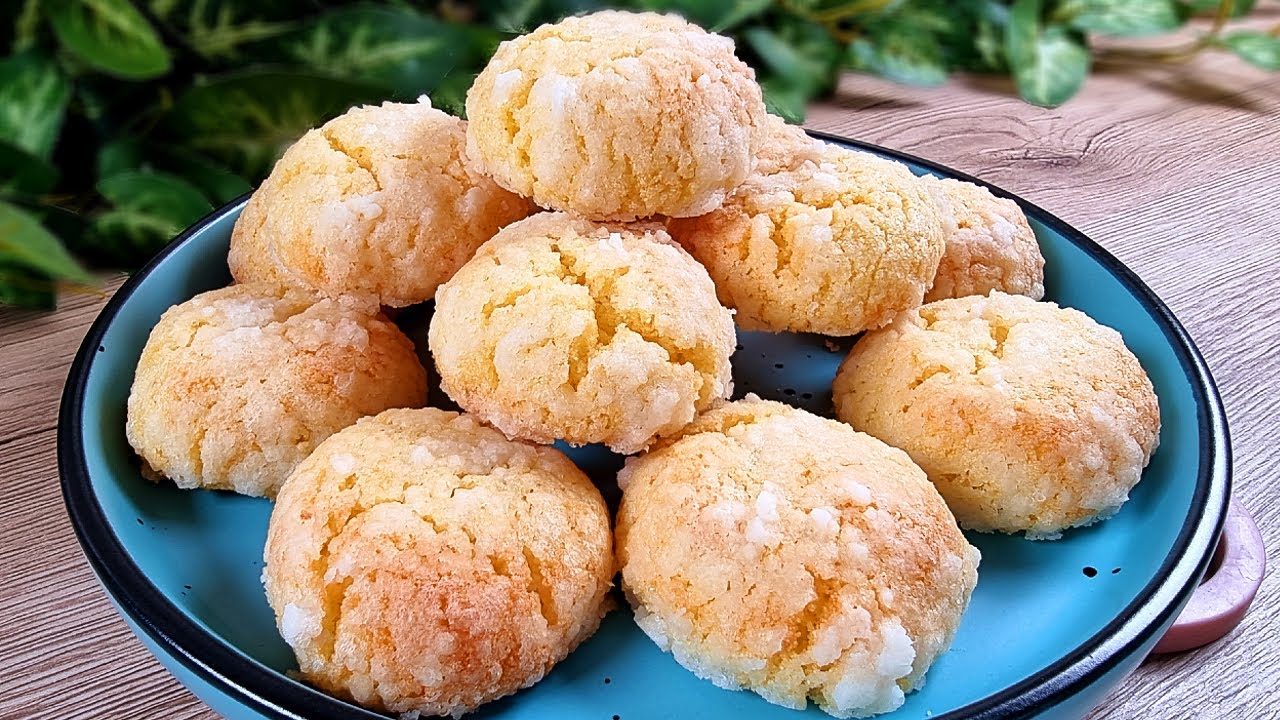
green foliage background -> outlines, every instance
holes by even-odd
[[[184,227],[212,209],[252,189],[296,136],[355,104],[429,94],[436,106],[460,114],[467,87],[499,42],[548,21],[607,5],[678,12],[707,28],[734,36],[741,56],[756,68],[772,110],[798,122],[808,101],[831,90],[842,68],[871,73],[904,83],[937,85],[953,70],[1009,74],[1026,101],[1045,106],[1059,105],[1079,90],[1091,65],[1090,34],[1145,35],[1175,31],[1197,12],[1215,14],[1214,27],[1190,46],[1148,56],[1171,60],[1207,48],[1223,48],[1262,68],[1280,70],[1280,27],[1268,32],[1230,31],[1229,21],[1253,11],[1254,0],[632,0],[500,0],[473,4],[400,0],[349,3],[326,0],[8,0],[0,6],[0,187],[0,304],[52,308],[58,282],[90,286],[94,279],[84,266],[137,268]]]

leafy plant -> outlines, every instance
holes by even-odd
[[[1064,102],[1080,88],[1097,54],[1130,61],[1181,61],[1203,50],[1224,49],[1259,67],[1280,71],[1280,26],[1267,32],[1230,29],[1230,22],[1253,11],[1254,0],[569,0],[496,0],[475,4],[452,1],[383,0],[380,4],[334,0],[7,0],[0,10],[0,303],[51,308],[57,283],[87,286],[94,281],[82,263],[128,269],[138,267],[177,233],[213,208],[250,190],[299,134],[356,104],[429,95],[437,106],[460,115],[467,87],[500,41],[549,21],[608,5],[677,13],[736,40],[740,55],[756,69],[771,110],[799,122],[809,101],[831,91],[842,69],[871,73],[902,83],[938,85],[953,71],[1008,74],[1025,100],[1048,107]],[[1159,50],[1091,49],[1093,35],[1146,36],[1177,30],[1198,12],[1212,15],[1212,27],[1187,44]]]

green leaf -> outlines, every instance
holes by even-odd
[[[1055,18],[1069,18],[1070,25],[1082,31],[1113,35],[1130,36],[1148,35],[1171,31],[1181,26],[1188,16],[1182,7],[1172,0],[1068,0],[1055,14]]]
[[[1221,4],[1220,0],[1183,0],[1181,3],[1188,12],[1201,13],[1216,11]],[[1231,18],[1239,18],[1251,13],[1255,5],[1255,0],[1235,0],[1230,14]]]
[[[810,97],[792,83],[779,78],[766,76],[760,81],[766,108],[771,113],[780,116],[790,123],[797,124],[803,122]]]
[[[205,196],[217,204],[225,204],[252,190],[253,186],[246,180],[211,159],[179,147],[169,146],[159,146],[153,148],[150,155],[157,166],[184,178],[197,188]]]
[[[143,154],[143,142],[135,138],[129,138],[109,141],[100,148],[96,161],[96,168],[97,176],[101,178],[115,175],[139,168],[144,163]]]
[[[697,24],[714,32],[719,32],[736,26],[760,15],[773,4],[770,0],[642,0],[638,4],[641,9],[662,12],[674,12]]]
[[[881,27],[877,33],[855,39],[848,47],[848,60],[851,67],[881,76],[893,81],[913,85],[939,85],[946,81],[947,73],[941,46],[937,40],[908,26],[894,24]]]
[[[167,73],[171,66],[170,54],[156,31],[139,11],[127,0],[45,0],[45,11],[60,44],[89,66],[117,77],[133,80],[141,80],[158,77]]]
[[[0,191],[38,195],[52,190],[56,184],[59,176],[58,170],[49,162],[5,140],[0,140]]]
[[[145,261],[144,257],[129,257],[130,251],[150,255],[213,208],[201,192],[185,180],[168,174],[145,170],[124,172],[98,181],[97,190],[117,207],[95,218],[91,231],[122,260],[136,264]]]
[[[1020,94],[1027,101],[1043,107],[1055,107],[1073,96],[1084,83],[1090,64],[1090,56],[1083,34],[1060,25],[1044,25],[1041,18],[1042,0],[1015,0],[1006,29],[1006,46],[1015,81]]]
[[[5,4],[17,12],[12,21],[13,32],[13,52],[23,52],[33,47],[37,40],[37,32],[40,22],[40,0],[21,0],[21,6],[17,0],[13,0]]]
[[[94,278],[75,261],[57,238],[44,228],[36,218],[11,204],[0,201],[0,262],[12,267],[20,267],[32,269],[53,279],[74,281],[86,284],[94,282]]]
[[[435,88],[430,94],[433,106],[445,112],[456,116],[465,118],[465,101],[467,92],[474,82],[477,73],[455,71],[446,76]]]
[[[383,85],[401,99],[410,99],[431,91],[469,52],[469,39],[461,29],[408,9],[367,7],[352,7],[332,11],[321,16],[307,26],[272,43],[271,57],[303,67],[320,68],[336,76]]]
[[[501,32],[518,34],[528,32],[544,22],[552,22],[565,17],[599,9],[605,4],[595,0],[490,0],[486,2],[470,4],[478,10],[480,22],[486,22]]]
[[[71,85],[53,61],[38,54],[28,52],[0,61],[0,138],[42,159],[50,157],[60,129],[71,94]]]
[[[377,86],[313,74],[259,70],[224,77],[193,87],[178,99],[164,123],[166,131],[182,146],[220,161],[237,174],[252,179],[264,177],[279,155],[303,133],[354,105],[379,99],[383,93]]]
[[[118,208],[142,212],[173,223],[180,229],[194,222],[212,209],[211,205],[199,190],[181,178],[165,173],[146,170],[130,170],[100,180],[95,187],[99,193]]]
[[[144,141],[136,137],[109,142],[101,148],[97,160],[97,173],[99,177],[109,177],[131,170],[158,170],[183,178],[216,204],[224,204],[253,189],[248,181],[208,158],[180,147]]]
[[[90,233],[93,244],[105,255],[127,266],[141,266],[183,229],[164,219],[134,210],[110,210],[95,218],[91,224]]]
[[[791,84],[797,94],[810,98],[834,86],[841,56],[841,49],[822,26],[806,21],[796,20],[775,25],[777,29],[757,26],[744,30],[743,37],[750,49],[760,58],[769,76],[776,78],[775,83]]]
[[[1257,31],[1239,31],[1228,34],[1220,40],[1221,44],[1249,63],[1265,70],[1275,71],[1280,70],[1280,37]]]
[[[50,311],[56,307],[56,286],[48,277],[27,267],[14,265],[0,261],[0,305],[5,305]]]

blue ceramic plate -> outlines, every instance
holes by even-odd
[[[1170,311],[1132,272],[1083,234],[1029,203],[1016,199],[1026,211],[1046,258],[1047,299],[1079,309],[1119,331],[1151,376],[1162,407],[1161,445],[1131,499],[1114,518],[1054,542],[1030,542],[1018,537],[970,535],[983,554],[979,582],[952,649],[929,670],[927,685],[887,718],[947,718],[1079,717],[1138,663],[1182,608],[1208,564],[1225,515],[1230,479],[1227,433],[1221,404],[1202,358]],[[244,199],[210,215],[182,235],[116,293],[87,335],[69,376],[60,411],[59,464],[67,507],[86,555],[108,593],[143,642],[195,693],[231,720],[258,718],[358,719],[382,717],[319,693],[287,676],[295,666],[290,650],[278,636],[259,581],[270,502],[219,492],[191,492],[144,480],[124,435],[126,400],[137,360],[150,330],[167,307],[229,282],[226,264],[228,240]],[[768,704],[752,693],[724,691],[695,678],[659,651],[621,610],[609,616],[598,633],[535,687],[481,709],[477,718],[584,718],[633,720],[688,717],[795,718],[801,713]],[[817,336],[742,333],[734,362],[736,388],[829,415],[831,380],[848,342],[833,351]],[[621,459],[590,446],[572,452],[609,498],[617,493],[612,476]],[[904,161],[917,172],[976,180],[917,158],[837,138],[824,139]],[[400,319],[420,336],[430,309],[424,307]],[[809,717],[826,717],[811,706]]]

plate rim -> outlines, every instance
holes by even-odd
[[[1207,568],[1225,520],[1232,479],[1229,433],[1220,393],[1200,352],[1172,311],[1130,268],[1085,234],[1040,207],[983,180],[911,154],[825,132],[807,131],[812,137],[855,150],[868,151],[989,189],[994,195],[1014,201],[1027,213],[1065,238],[1100,264],[1126,288],[1159,326],[1193,389],[1200,440],[1196,487],[1186,519],[1162,565],[1128,606],[1099,631],[1034,675],[965,706],[933,716],[933,720],[1006,720],[1045,710],[1077,695],[1138,652],[1189,598]],[[177,236],[117,290],[91,325],[71,365],[60,403],[57,439],[58,466],[63,500],[80,547],[108,595],[169,657],[207,683],[260,715],[277,720],[385,720],[386,716],[326,695],[259,663],[191,620],[164,596],[134,562],[108,522],[93,488],[83,448],[83,405],[88,376],[105,333],[134,292],[170,256],[212,224],[244,206],[250,192],[210,212]]]

